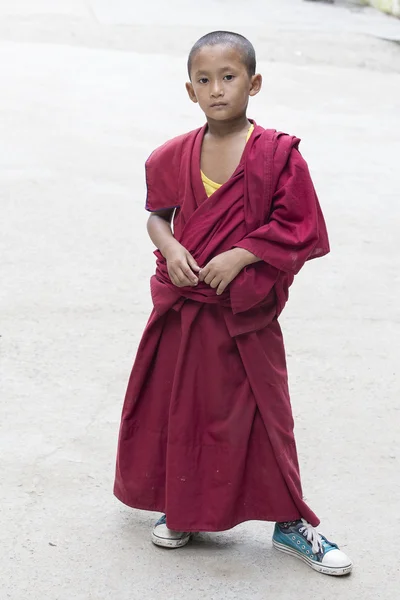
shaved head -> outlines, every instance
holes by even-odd
[[[222,31],[216,31],[207,34],[200,38],[193,46],[189,54],[187,66],[188,68],[189,78],[191,75],[191,69],[193,60],[195,56],[202,48],[207,46],[224,45],[237,50],[239,53],[250,77],[254,75],[256,71],[256,57],[253,45],[243,36],[234,32]]]

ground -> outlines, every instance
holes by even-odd
[[[399,577],[396,535],[399,531],[398,360],[400,351],[399,272],[399,212],[400,48],[400,22],[370,9],[361,10],[349,3],[331,5],[295,0],[204,0],[200,3],[153,0],[138,4],[127,0],[3,0],[0,4],[0,204],[1,418],[0,429],[2,526],[1,597],[14,600],[115,600],[238,599],[291,598],[387,600],[396,597]],[[151,150],[165,139],[202,124],[202,114],[185,98],[185,59],[190,46],[202,33],[219,28],[239,30],[253,40],[259,52],[259,69],[264,75],[264,91],[251,104],[250,115],[263,125],[294,133],[304,140],[301,147],[311,169],[331,235],[332,255],[307,265],[296,281],[281,323],[286,337],[292,395],[305,495],[322,520],[321,531],[339,543],[355,562],[353,576],[339,580],[318,575],[296,560],[273,551],[270,540],[273,524],[247,523],[227,533],[202,535],[185,549],[169,552],[153,547],[148,538],[156,514],[133,511],[115,501],[112,492],[115,452],[122,400],[137,345],[150,310],[148,281],[155,264],[145,230],[143,162]]]

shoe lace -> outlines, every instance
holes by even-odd
[[[316,554],[323,551],[323,540],[321,536],[315,528],[304,519],[301,520],[303,524],[298,530],[307,540],[312,546],[312,553]]]

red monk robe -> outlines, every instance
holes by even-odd
[[[307,166],[298,150],[299,139],[256,126],[245,148],[240,164],[230,179],[208,199],[201,179],[200,158],[205,127],[169,141],[154,152],[146,163],[147,209],[151,211],[175,207],[174,235],[202,267],[215,256],[234,247],[245,248],[263,260],[244,269],[221,296],[203,282],[194,288],[176,288],[169,279],[165,260],[157,250],[157,272],[150,282],[154,308],[140,344],[128,387],[122,414],[114,494],[124,503],[134,508],[166,512],[168,528],[179,531],[223,531],[247,520],[285,521],[304,518],[315,527],[320,522],[303,500],[288,388],[284,344],[277,318],[285,305],[293,278],[307,260],[330,252],[327,231]]]

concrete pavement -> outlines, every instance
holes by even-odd
[[[387,600],[396,597],[398,578],[397,550],[399,477],[399,398],[398,365],[400,338],[398,229],[400,224],[398,180],[400,113],[399,47],[383,39],[400,39],[400,22],[371,9],[357,10],[294,0],[235,2],[204,0],[200,6],[181,1],[143,3],[69,0],[3,0],[0,4],[0,154],[1,394],[0,453],[2,462],[0,598],[16,600],[85,600],[198,599],[297,598]],[[135,351],[150,309],[148,282],[154,263],[145,230],[143,162],[155,145],[202,122],[201,113],[184,97],[185,63],[190,44],[206,31],[220,27],[238,29],[255,41],[265,82],[263,94],[254,99],[250,113],[260,123],[302,136],[304,154],[309,161],[330,230],[333,254],[308,266],[298,278],[282,320],[287,346],[293,402],[306,498],[321,517],[325,534],[338,541],[356,562],[352,577],[337,581],[315,574],[302,564],[271,551],[271,524],[248,523],[224,534],[204,534],[184,550],[167,553],[151,546],[148,535],[156,515],[129,510],[112,498],[112,486],[117,431],[123,396]]]

